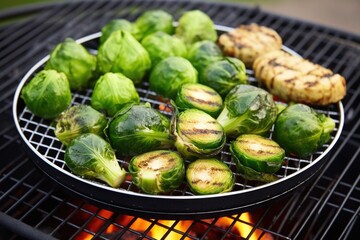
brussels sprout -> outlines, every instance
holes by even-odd
[[[111,116],[115,115],[115,113],[128,103],[140,103],[140,98],[138,92],[137,92],[133,82],[131,80],[120,73],[113,73],[109,72],[100,77],[95,86],[92,94],[91,101],[91,106],[95,109],[99,111],[105,110],[108,115]]]
[[[69,83],[65,74],[64,73],[60,73],[54,70],[42,70],[33,77],[28,84],[24,86],[21,93],[21,97],[31,112],[37,116],[47,119],[51,119],[56,117],[67,108],[70,104],[72,96]]]
[[[56,137],[65,145],[69,145],[72,140],[78,136],[85,133],[93,133],[98,135],[103,136],[103,131],[107,124],[107,120],[105,116],[88,105],[78,104],[80,105],[75,105],[63,112],[57,120],[56,126],[54,132]]]
[[[73,173],[82,177],[90,179],[98,179],[103,181],[114,188],[118,188],[125,179],[126,171],[119,166],[114,152],[109,143],[99,136],[92,133],[86,133],[75,138],[66,149],[65,154],[65,163]]]
[[[225,134],[221,125],[213,118],[209,114],[197,109],[187,109],[188,110],[175,114],[172,120],[171,130],[175,138],[175,145],[178,151],[185,157],[191,160],[195,158],[207,158],[218,154],[222,149],[226,142]]]
[[[171,35],[174,33],[173,18],[170,14],[162,10],[150,10],[145,12],[140,16],[139,16],[135,22],[136,30],[133,34],[137,40],[141,40],[147,36],[153,33],[160,31]]]
[[[211,87],[218,92],[221,96],[225,97],[230,91],[234,87],[239,84],[248,84],[247,80],[248,78],[246,74],[246,69],[244,63],[238,59],[229,57],[226,57],[221,60],[214,62],[206,67],[202,73],[201,78],[199,78],[199,82],[203,84]]]
[[[220,95],[216,91],[211,88],[201,84],[195,83],[186,83],[181,86],[177,95],[176,101],[176,105],[180,110],[184,109],[195,108],[203,111],[215,118],[218,116],[222,109],[223,101]]]
[[[157,32],[152,34],[151,34],[144,38],[141,42],[143,46],[148,52],[150,56],[153,68],[158,62],[164,59],[171,56],[175,56],[186,57],[187,51],[185,44],[179,39],[166,33],[162,32]]]
[[[170,124],[170,120],[156,110],[152,108],[148,102],[144,104],[129,104],[125,106],[111,119],[106,128],[105,131],[113,148],[123,155],[136,155],[150,151],[160,149],[168,149],[174,146],[174,141],[169,132]]]
[[[144,193],[154,194],[165,193],[178,188],[183,181],[185,174],[185,167],[184,162],[180,155],[175,152],[167,150],[158,150],[156,151],[148,152],[134,157],[130,160],[129,167],[129,171],[132,176],[132,180],[135,185],[141,189]]]
[[[249,134],[249,133],[261,135],[267,133],[270,129],[275,121],[277,114],[277,107],[270,94],[263,89],[250,85],[239,84],[232,89],[225,98],[224,107],[217,120],[222,125],[227,136],[236,137],[242,134]]]
[[[99,71],[103,73],[112,72],[119,72],[123,74],[132,80],[135,84],[140,83],[147,72],[151,66],[151,61],[148,53],[140,43],[133,37],[131,33],[122,30],[118,30],[110,34],[108,38],[99,48],[97,57],[98,61],[98,65]]]
[[[226,192],[230,192],[233,188],[235,184],[235,178],[230,168],[226,164],[221,161],[214,158],[208,159],[199,159],[195,161],[190,163],[186,171],[186,178],[190,189],[193,193],[205,195],[206,194],[214,194]]]
[[[194,43],[188,50],[187,58],[199,73],[199,79],[202,78],[202,73],[207,66],[214,62],[222,59],[223,58],[223,54],[219,47],[213,42],[209,40],[205,40]]]
[[[186,45],[190,45],[196,42],[203,40],[209,40],[215,42],[217,38],[217,33],[214,27],[214,24],[208,15],[203,12],[199,10],[192,10],[184,13],[180,18],[178,22],[178,26],[176,27],[175,32],[176,36],[183,40]]]
[[[315,112],[311,107],[303,104],[295,104],[289,106],[280,113],[275,123],[273,135],[273,139],[288,153],[301,157],[309,156],[325,143],[329,141],[331,137],[330,135],[336,126],[334,120],[329,117],[326,117],[324,114]]]
[[[180,57],[168,57],[157,64],[152,71],[150,75],[149,82],[150,89],[163,96],[164,97],[174,99],[176,98],[177,92],[181,85],[185,83],[197,83],[197,73],[196,69],[192,66],[190,62],[184,58]]]
[[[132,23],[125,19],[114,19],[110,21],[105,25],[103,27],[101,30],[100,44],[104,43],[107,38],[111,35],[111,33],[117,30],[122,30],[127,31],[131,33],[132,32],[134,28]]]
[[[241,164],[242,165],[252,169],[259,172],[270,173],[274,173],[278,171],[281,167],[283,160],[285,156],[285,150],[280,147],[276,142],[272,140],[258,135],[248,134],[244,134],[236,138],[236,140],[232,141],[230,145],[230,150],[234,160],[237,165]]]
[[[90,80],[93,76],[96,70],[96,57],[88,52],[88,50],[80,44],[74,41],[73,39],[67,38],[65,41],[55,46],[50,55],[50,57],[44,69],[53,69],[59,72],[63,72],[67,76],[70,86],[72,90],[81,90],[86,88]]]

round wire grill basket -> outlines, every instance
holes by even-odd
[[[342,131],[344,115],[342,103],[333,104],[323,108],[314,109],[332,118],[337,124],[332,134],[330,142],[324,145],[308,158],[301,158],[286,156],[282,167],[276,174],[279,179],[267,184],[242,179],[236,171],[236,166],[232,161],[229,149],[229,140],[217,158],[225,162],[232,170],[237,180],[234,189],[228,193],[199,196],[192,194],[185,181],[178,189],[168,194],[160,195],[151,195],[142,193],[132,182],[129,176],[119,188],[112,188],[98,181],[88,180],[72,174],[65,164],[64,159],[65,148],[54,134],[54,127],[51,121],[40,118],[31,113],[20,97],[22,88],[38,71],[42,70],[44,64],[50,56],[46,56],[32,67],[21,81],[14,96],[13,113],[16,126],[28,152],[33,156],[33,160],[40,169],[57,182],[71,191],[95,202],[100,203],[109,208],[147,216],[154,214],[167,218],[185,218],[206,217],[223,215],[244,210],[282,196],[308,181],[322,165],[326,156],[337,141]],[[167,111],[167,103],[154,92],[149,90],[147,81],[136,87],[142,102],[149,102],[153,108],[170,117],[172,112]],[[81,92],[73,92],[71,105],[80,104],[90,104],[92,89]],[[96,52],[100,32],[77,40],[91,51]],[[247,70],[250,83],[254,85],[259,85],[251,70]],[[118,159],[121,166],[127,170],[129,159]],[[218,30],[222,32],[231,30],[231,28],[217,26]],[[284,50],[292,54],[297,54],[290,49],[283,47]]]

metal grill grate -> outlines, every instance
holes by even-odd
[[[248,8],[243,6],[187,1],[123,1],[83,1],[59,4],[41,5],[32,8],[0,13],[0,20],[7,20],[16,16],[16,22],[0,25],[0,123],[0,193],[1,225],[7,226],[0,229],[2,237],[15,240],[19,235],[34,239],[48,238],[73,239],[84,231],[89,236],[101,239],[127,238],[134,239],[142,238],[153,239],[149,235],[154,226],[160,226],[165,229],[164,237],[174,232],[178,233],[185,239],[243,239],[237,232],[232,232],[233,226],[239,222],[240,213],[230,217],[230,226],[223,228],[216,226],[218,219],[194,221],[189,228],[183,231],[176,230],[177,221],[169,226],[163,224],[157,219],[146,219],[151,224],[144,231],[134,230],[131,225],[140,218],[132,216],[127,224],[113,223],[118,219],[125,216],[121,213],[115,213],[109,218],[104,218],[102,208],[87,204],[82,198],[76,198],[54,185],[41,173],[36,170],[21,149],[19,138],[16,132],[11,113],[12,97],[20,79],[31,66],[49,52],[52,47],[66,37],[79,38],[97,31],[111,18],[122,17],[134,20],[142,11],[153,8],[162,8],[170,12],[177,18],[183,11],[196,8],[205,11],[219,24],[233,27],[241,23],[256,22],[276,29],[284,39],[284,44],[297,52],[301,55],[344,75],[347,80],[348,92],[344,100],[345,120],[344,131],[336,148],[330,152],[330,157],[310,186],[300,190],[275,204],[255,209],[252,213],[254,223],[250,225],[253,230],[260,229],[278,239],[319,239],[323,238],[354,239],[357,235],[360,199],[359,169],[360,123],[360,89],[359,85],[360,75],[358,68],[360,64],[360,37],[347,33],[267,13],[257,8]],[[96,231],[89,229],[88,225],[95,218],[104,223]],[[105,232],[112,224],[116,225],[117,232],[112,235]],[[197,235],[191,232],[197,226],[204,230]],[[84,214],[88,218],[75,220],[75,216]],[[69,214],[64,213],[69,210]]]

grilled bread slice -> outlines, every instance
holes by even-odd
[[[282,40],[278,33],[274,30],[254,23],[247,25],[241,25],[234,29],[233,31],[220,35],[218,42],[219,47],[221,48],[225,55],[234,57],[238,58],[245,63],[246,67],[251,68],[254,60],[260,55],[272,51],[281,49],[282,44]]]
[[[346,95],[346,83],[345,78],[338,74],[335,74],[330,70],[303,58],[298,56],[291,55],[283,51],[278,50],[260,56],[254,61],[253,66],[255,76],[261,83],[265,85],[272,94],[277,96],[281,99],[287,101],[293,101],[313,105],[326,105],[340,101]]]

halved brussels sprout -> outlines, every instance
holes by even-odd
[[[230,168],[223,162],[214,158],[208,159],[199,159],[191,162],[187,168],[186,173],[186,178],[190,189],[193,193],[205,195],[206,194],[214,194],[226,192],[230,192],[233,188],[235,184],[235,177],[232,172]]]
[[[111,34],[113,32],[119,30],[123,30],[132,33],[133,30],[134,32],[134,28],[132,23],[125,19],[114,19],[110,21],[107,24],[102,27],[101,31],[100,44],[104,43],[106,40]]]
[[[171,15],[163,10],[157,9],[155,10],[149,10],[145,12],[140,16],[136,19],[135,24],[136,29],[133,33],[136,39],[140,41],[141,40],[147,36],[151,34],[159,31],[172,35],[174,32],[173,19],[172,15]]]
[[[97,111],[88,105],[78,104],[80,105],[75,105],[63,112],[57,120],[56,126],[54,132],[56,137],[65,145],[69,145],[72,140],[78,136],[85,133],[93,133],[103,137],[103,131],[107,124],[107,120],[105,115]]]
[[[57,44],[50,54],[50,58],[46,64],[45,69],[53,69],[62,72],[66,75],[72,90],[81,90],[85,89],[88,85],[96,70],[96,57],[88,52],[88,50],[80,44],[76,42],[71,38],[67,38],[64,42]]]
[[[162,60],[168,57],[172,56],[176,56],[185,57],[187,53],[186,45],[179,39],[166,33],[162,32],[156,32],[145,37],[141,42],[143,46],[148,52],[150,56],[153,67]]]
[[[195,43],[191,45],[188,51],[187,58],[199,73],[199,79],[202,78],[202,73],[207,66],[216,61],[218,61],[222,59],[223,58],[223,54],[219,47],[218,48],[217,44],[212,41],[208,40],[204,40]]]
[[[184,162],[180,155],[175,152],[167,150],[159,150],[155,151],[149,152],[133,157],[129,164],[129,171],[132,176],[132,180],[135,185],[141,189],[145,193],[153,194],[166,193],[175,189],[178,188],[183,181],[185,174],[185,167]]]
[[[250,85],[238,84],[227,95],[224,102],[224,107],[217,120],[222,125],[227,136],[236,137],[242,134],[247,134],[249,133],[261,135],[267,133],[270,129],[275,121],[277,114],[277,107],[271,95],[263,89]]]
[[[170,133],[170,120],[158,111],[152,108],[148,102],[144,104],[129,104],[125,106],[111,119],[106,128],[105,131],[110,142],[114,149],[118,151],[122,155],[129,155],[134,156],[143,153],[159,149],[168,149],[174,146],[174,141]]]
[[[65,151],[65,163],[73,173],[82,177],[90,179],[98,179],[115,188],[119,187],[125,179],[126,171],[120,167],[114,152],[109,143],[96,134],[88,133],[79,136],[72,141]]]
[[[70,104],[72,96],[69,83],[65,74],[58,72],[54,70],[42,70],[33,77],[23,88],[21,93],[21,97],[31,112],[37,116],[47,119],[52,119],[56,117],[67,108]]]
[[[199,78],[199,82],[212,88],[218,92],[221,96],[225,97],[229,93],[232,88],[239,84],[246,84],[248,83],[247,79],[246,70],[244,63],[238,59],[229,57],[226,57],[221,60],[216,61],[207,66],[203,71],[201,77]]]
[[[175,99],[177,94],[178,89],[185,83],[197,83],[197,71],[186,58],[172,56],[162,60],[155,66],[150,75],[149,82],[150,89],[163,96],[167,98]]]
[[[178,25],[175,30],[176,36],[183,40],[186,45],[190,45],[196,42],[204,40],[210,40],[215,42],[217,38],[217,33],[214,27],[214,24],[210,17],[205,13],[199,10],[192,10],[186,12],[179,18]]]
[[[133,82],[131,80],[120,73],[113,73],[109,72],[100,77],[96,83],[92,94],[91,101],[91,106],[95,109],[99,111],[105,111],[110,116],[114,116],[116,112],[124,106],[129,103],[140,103],[140,98],[138,92],[137,92]]]
[[[281,167],[283,160],[285,156],[285,150],[280,147],[276,142],[272,140],[258,135],[250,134],[244,134],[236,138],[236,140],[232,141],[230,145],[230,150],[234,159],[236,164],[241,164],[252,169],[259,172],[270,173],[274,173],[278,171]]]
[[[221,125],[213,118],[209,114],[197,109],[187,109],[185,111],[175,114],[172,120],[172,132],[175,137],[175,145],[178,151],[186,158],[191,160],[195,158],[205,158],[217,155],[222,149],[226,142],[225,134]]]
[[[295,154],[296,156],[303,157],[309,156],[325,143],[329,141],[331,137],[331,134],[335,127],[335,123],[333,119],[324,115],[324,114],[315,112],[311,107],[303,104],[295,104],[289,106],[280,113],[275,123],[273,135],[273,139],[290,154]]]
[[[151,66],[151,61],[148,53],[140,43],[133,37],[131,33],[121,30],[116,31],[112,32],[105,42],[99,47],[98,52],[97,58],[98,62],[98,68],[101,73],[114,72],[118,72],[123,74],[132,80],[135,84],[140,83],[147,72]]]
[[[217,117],[222,109],[223,101],[220,95],[216,91],[211,88],[201,84],[195,83],[187,83],[182,85],[178,92],[176,100],[176,106],[181,110],[185,109],[194,108],[201,110],[207,113],[213,117]]]

